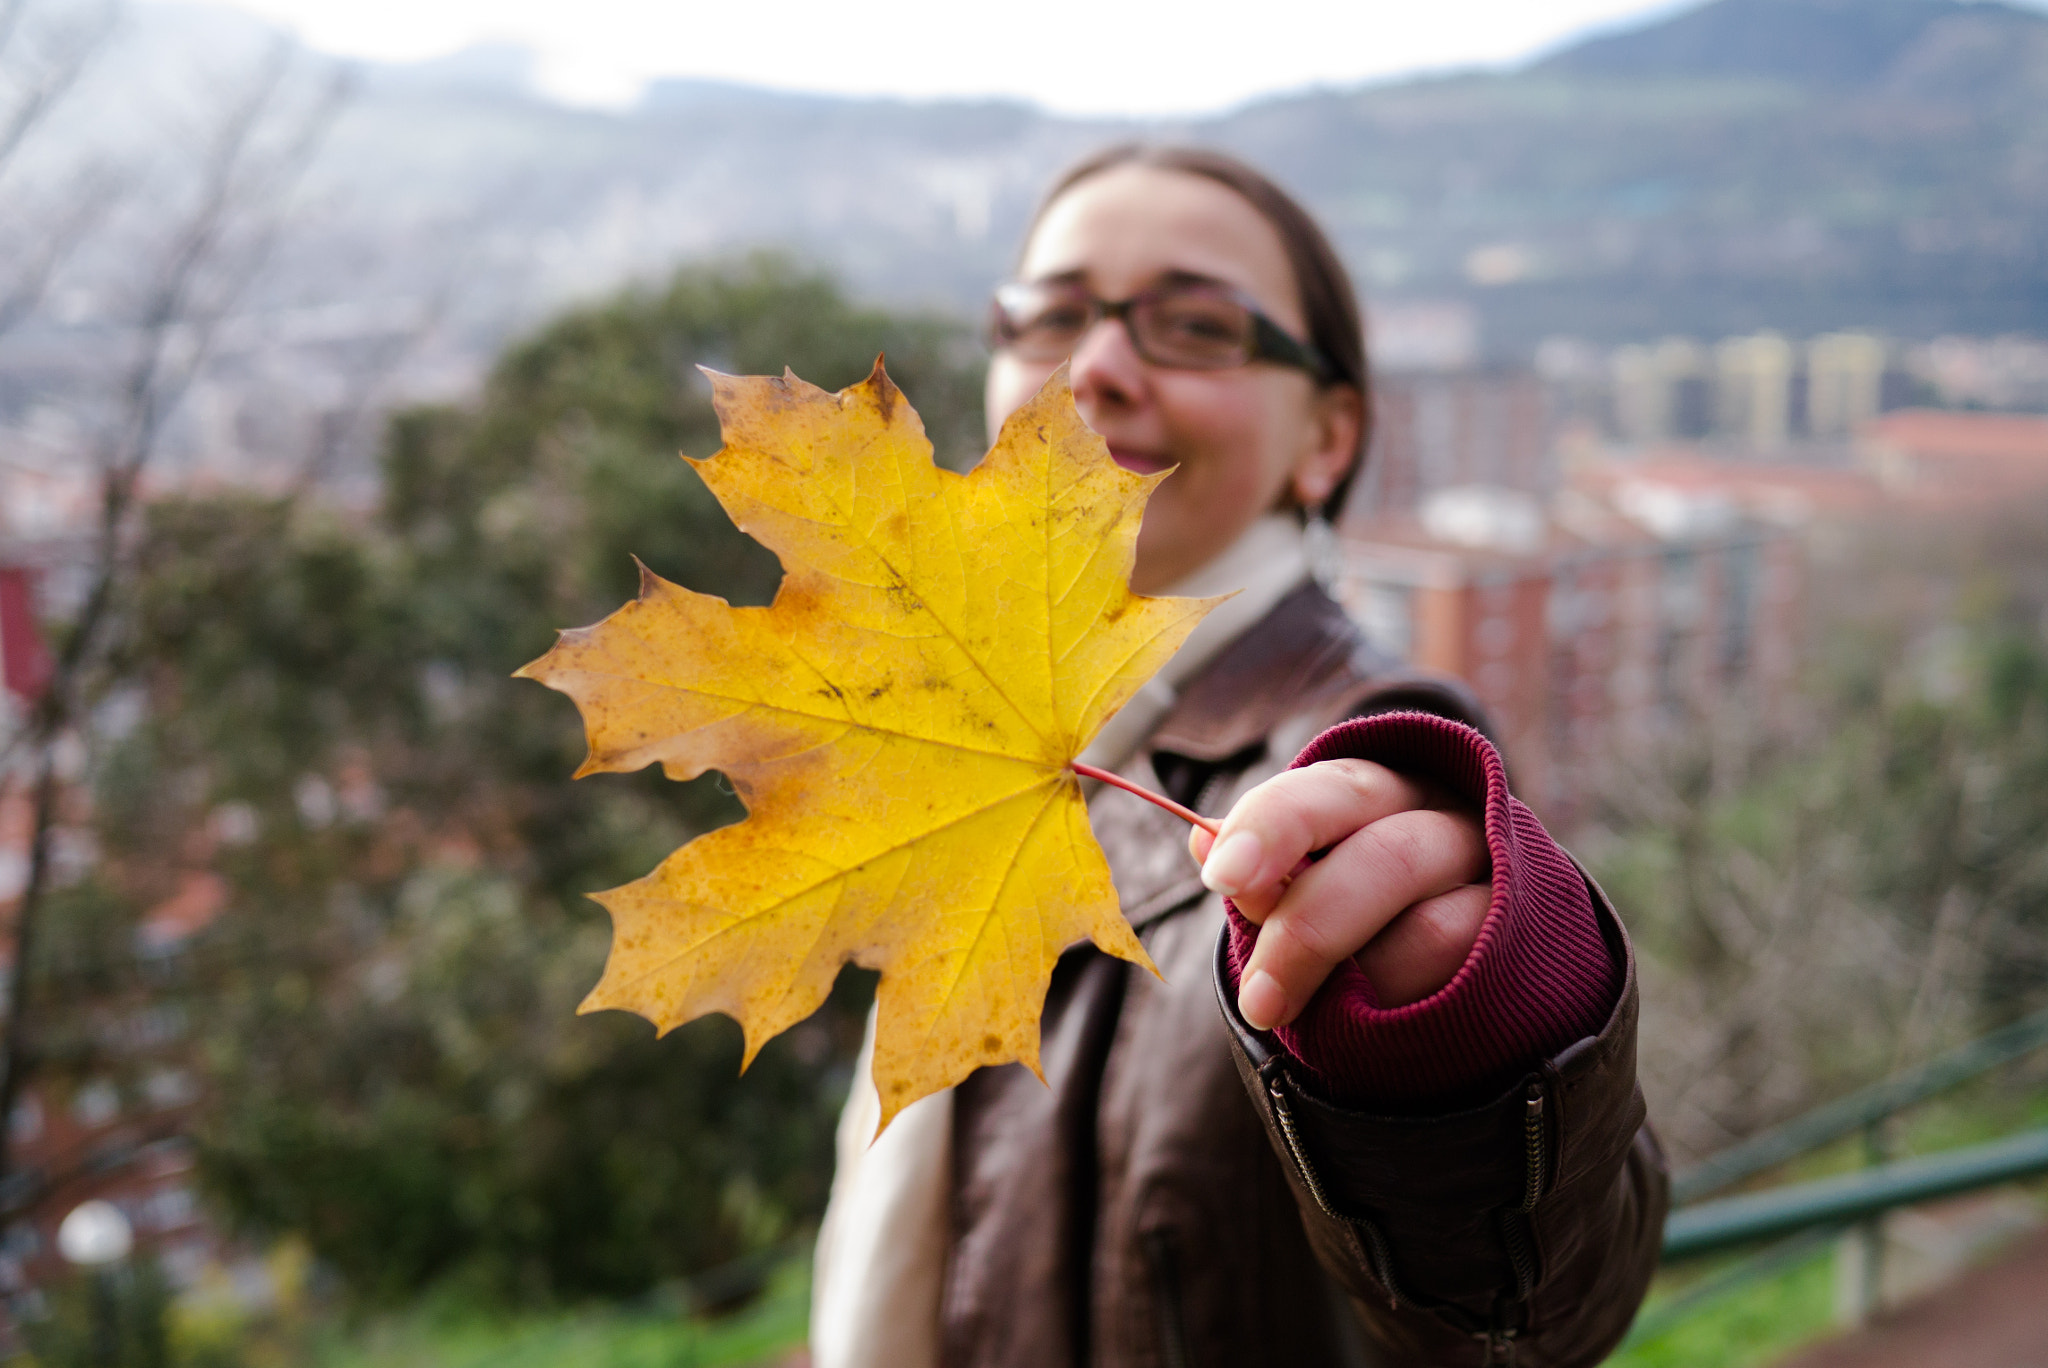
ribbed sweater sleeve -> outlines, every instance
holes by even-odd
[[[1370,982],[1354,960],[1342,961],[1297,1020],[1273,1033],[1318,1093],[1337,1105],[1389,1114],[1439,1111],[1482,1101],[1550,1054],[1599,1030],[1614,1006],[1623,979],[1599,928],[1582,875],[1527,807],[1508,793],[1505,768],[1493,745],[1469,726],[1431,714],[1410,712],[1350,720],[1321,733],[1293,762],[1293,768],[1337,758],[1366,759],[1430,783],[1482,810],[1492,869],[1492,903],[1471,954],[1446,986],[1426,999],[1394,1009],[1379,1008]],[[1249,957],[1259,930],[1229,905],[1233,987]]]

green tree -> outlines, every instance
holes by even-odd
[[[700,363],[742,373],[790,369],[829,388],[862,378],[879,351],[949,458],[979,450],[979,355],[955,324],[853,306],[824,278],[763,258],[682,272],[661,291],[635,290],[565,316],[508,350],[473,406],[414,409],[391,423],[380,502],[369,514],[241,495],[169,500],[151,508],[144,557],[151,570],[125,639],[124,677],[144,681],[141,719],[98,764],[97,814],[111,882],[138,906],[199,866],[225,881],[225,911],[174,966],[210,1080],[201,1158],[213,1191],[251,1227],[296,1232],[365,1299],[396,1300],[449,1275],[501,1296],[623,1295],[773,1246],[818,1213],[828,1184],[830,1133],[869,986],[851,975],[827,1011],[765,1052],[741,1079],[739,1032],[721,1017],[659,1039],[636,1017],[572,1014],[601,968],[609,927],[585,894],[642,875],[676,844],[741,812],[716,776],[680,786],[651,773],[568,782],[583,750],[573,707],[508,672],[546,649],[556,628],[592,622],[632,595],[635,557],[676,581],[744,603],[771,598],[780,569],[727,520],[676,450],[710,456],[719,437]]]
[[[158,1267],[146,1259],[107,1269],[76,1273],[50,1289],[44,1314],[26,1324],[24,1337],[37,1368],[168,1368],[171,1361],[166,1332],[169,1289]]]

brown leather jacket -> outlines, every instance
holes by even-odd
[[[1244,1024],[1222,982],[1223,909],[1200,885],[1177,820],[1111,789],[1090,808],[1125,906],[1165,981],[1083,945],[1059,960],[1045,1006],[1042,1061],[1048,1088],[1018,1065],[979,1071],[956,1090],[951,1252],[941,1305],[943,1360],[951,1368],[1195,1368],[1199,1365],[1596,1364],[1622,1337],[1653,1271],[1666,1204],[1666,1176],[1635,1079],[1636,979],[1628,941],[1604,895],[1588,883],[1615,958],[1627,965],[1621,998],[1598,1036],[1575,1042],[1486,1106],[1446,1116],[1382,1117],[1340,1110],[1308,1094],[1273,1041]],[[1289,761],[1319,730],[1347,716],[1419,707],[1479,723],[1472,703],[1453,686],[1397,676],[1367,651],[1339,609],[1317,589],[1303,587],[1194,679],[1127,773],[1213,815]]]

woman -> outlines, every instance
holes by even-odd
[[[988,404],[992,432],[1065,362],[1080,413],[1127,469],[1172,471],[1147,506],[1132,583],[1140,593],[1236,594],[1083,757],[1223,818],[1219,836],[1182,838],[1173,819],[1111,788],[1090,798],[1122,901],[1165,982],[1083,945],[1062,958],[1046,1002],[1042,1085],[1018,1065],[986,1070],[905,1112],[870,1149],[876,1114],[864,1062],[840,1132],[840,1168],[820,1245],[812,1343],[817,1365],[1595,1364],[1624,1333],[1654,1266],[1666,1186],[1634,1078],[1635,985],[1627,941],[1605,900],[1518,802],[1465,694],[1377,659],[1311,578],[1304,524],[1343,495],[1369,434],[1369,388],[1357,309],[1339,260],[1303,210],[1253,169],[1214,153],[1124,146],[1089,159],[1055,183],[1028,233],[1017,280],[996,294]]]

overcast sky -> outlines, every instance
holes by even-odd
[[[1517,59],[1600,25],[1684,6],[1684,0],[1030,0],[997,4],[982,0],[547,0],[240,0],[232,6],[283,23],[315,47],[334,54],[390,60],[434,58],[482,41],[514,41],[538,53],[542,87],[560,98],[587,104],[624,104],[653,76],[695,76],[810,91],[916,97],[986,95],[1023,97],[1064,113],[1207,113],[1259,95],[1321,83],[1346,84],[1397,73]]]

